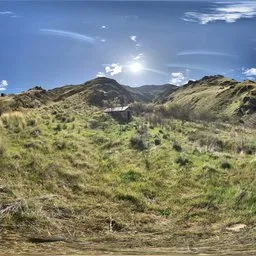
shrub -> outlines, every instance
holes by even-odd
[[[154,142],[156,146],[161,144],[161,139],[159,138],[155,138]]]
[[[34,119],[28,119],[27,122],[27,126],[35,126],[36,122],[36,120]]]
[[[64,141],[57,141],[54,143],[55,147],[59,150],[62,150],[66,148],[67,147],[67,143]]]
[[[52,129],[57,132],[62,130],[61,125],[59,124],[54,128]]]
[[[174,161],[181,166],[185,166],[191,163],[187,158],[183,157],[179,157]]]
[[[171,213],[169,209],[164,209],[159,211],[160,215],[166,217],[167,218],[170,214]]]
[[[225,161],[222,161],[221,164],[221,168],[226,169],[231,169],[232,167],[232,166],[229,162]]]
[[[176,151],[179,152],[183,151],[182,150],[182,147],[175,141],[174,140],[172,148]]]
[[[121,174],[120,177],[123,181],[134,182],[139,181],[142,176],[142,174],[138,172],[131,170],[129,171]]]
[[[134,136],[130,138],[130,144],[132,148],[138,150],[142,151],[148,148],[147,147],[147,146],[145,142],[141,137],[138,136]]]
[[[169,134],[164,134],[163,137],[163,139],[169,139],[170,138]]]

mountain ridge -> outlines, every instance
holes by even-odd
[[[58,102],[77,95],[83,101],[90,105],[101,107],[108,107],[114,105],[126,105],[135,102],[159,104],[163,104],[168,108],[177,107],[181,109],[188,109],[194,112],[207,114],[217,119],[224,118],[246,119],[256,112],[256,83],[250,80],[246,80],[241,82],[219,75],[207,76],[195,81],[188,81],[188,83],[179,87],[170,84],[158,85],[146,85],[138,87],[134,87],[120,84],[116,80],[104,77],[93,79],[77,85],[67,85],[47,90],[39,86],[36,86],[26,91],[19,94],[5,96],[0,98],[0,102],[4,102],[9,106],[4,108],[13,110],[21,108],[34,108],[46,105],[51,102]]]

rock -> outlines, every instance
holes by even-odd
[[[37,129],[31,132],[31,134],[32,136],[37,137],[40,135],[40,130]]]
[[[234,224],[234,225],[227,227],[226,226],[226,230],[236,232],[240,232],[241,230],[246,228],[248,226],[244,224]]]

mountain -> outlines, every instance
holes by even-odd
[[[197,113],[201,113],[218,118],[218,117],[225,118],[227,117],[236,119],[241,118],[245,119],[249,116],[256,112],[256,83],[252,81],[248,80],[241,82],[231,79],[225,77],[220,75],[214,76],[206,76],[199,80],[195,81],[190,81],[185,85],[176,90],[160,101],[170,108],[174,106],[188,109]]]
[[[122,99],[126,104],[130,103],[134,101],[151,102],[159,97],[167,94],[175,90],[177,86],[169,84],[159,85],[146,85],[139,87],[133,87],[119,84],[116,80],[104,77],[100,77],[95,79],[91,80],[80,85],[74,85],[66,86],[54,89],[48,92],[55,101],[58,101],[78,93],[82,93],[86,98],[88,102],[93,105],[102,106],[105,101],[113,101],[117,98]]]
[[[82,100],[90,105],[101,107],[106,106],[110,106],[113,104],[128,104],[135,101],[147,102],[151,102],[159,97],[168,93],[176,89],[176,86],[167,84],[163,85],[147,85],[135,88],[122,85],[113,79],[104,77],[100,77],[78,85],[67,85],[48,90],[48,91],[39,86],[32,88],[27,91],[14,95],[8,95],[1,98],[0,103],[3,102],[8,103],[9,108],[13,109],[17,109],[21,107],[26,108],[35,108],[53,102],[61,101],[76,95]]]
[[[103,106],[105,102],[111,102],[117,99],[122,100],[126,104],[130,103],[134,101],[133,95],[115,80],[103,77],[98,78],[94,79],[79,85],[71,85],[58,88],[48,91],[48,93],[54,101],[59,101],[69,97],[76,94],[80,94],[88,104],[98,106]]]
[[[193,112],[193,116],[191,119],[195,118],[194,114],[198,115],[202,115],[210,119],[214,119],[218,118],[225,119],[233,119],[245,121],[250,118],[250,116],[256,112],[256,83],[252,81],[248,80],[241,82],[218,75],[213,76],[206,76],[199,80],[195,81],[189,81],[186,85],[179,87],[170,84],[158,85],[146,85],[139,87],[131,87],[126,85],[122,85],[113,79],[102,77],[94,79],[78,85],[68,85],[49,90],[45,90],[41,87],[37,86],[25,92],[15,95],[9,95],[0,98],[0,105],[4,102],[5,106],[3,112],[9,109],[30,108],[35,108],[52,102],[59,102],[68,99],[73,100],[74,103],[85,102],[89,105],[100,107],[109,107],[116,105],[129,104],[136,101],[147,103],[154,102],[165,105],[169,109],[174,109],[187,115]]]
[[[124,87],[133,94],[136,100],[141,100],[147,102],[151,102],[159,99],[160,98],[164,97],[172,92],[178,88],[177,86],[169,84],[165,84],[161,85],[146,85],[138,87],[134,87],[126,86]]]

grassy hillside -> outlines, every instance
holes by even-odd
[[[1,250],[25,252],[41,250],[45,252],[48,247],[36,247],[27,242],[28,237],[60,235],[66,237],[70,243],[62,244],[60,249],[67,251],[74,247],[84,249],[87,244],[104,245],[104,248],[155,247],[188,246],[210,246],[218,244],[219,248],[227,248],[231,243],[250,248],[255,244],[256,188],[255,180],[256,160],[256,138],[255,131],[244,127],[218,123],[186,122],[173,119],[160,119],[156,108],[146,115],[134,117],[132,122],[121,125],[103,113],[101,109],[88,105],[84,100],[84,95],[79,93],[70,96],[64,100],[33,109],[6,113],[1,116],[0,135],[0,208]],[[233,232],[231,227],[235,224],[247,225],[239,232]]]
[[[241,83],[231,79],[219,75],[215,76],[205,77],[197,81],[191,81],[186,85],[176,90],[163,100],[168,108],[186,108],[188,113],[188,111],[197,113],[199,115],[213,119],[219,118],[224,119],[232,119],[236,120],[241,119],[245,121],[254,113],[256,112],[256,83],[248,80]]]

